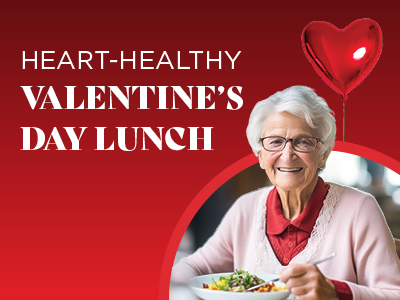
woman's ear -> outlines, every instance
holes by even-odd
[[[326,166],[326,162],[331,152],[332,151],[326,151],[322,156],[322,158],[318,167],[320,169],[324,169]]]

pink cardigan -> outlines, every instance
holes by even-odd
[[[353,294],[353,299],[396,300],[400,299],[400,262],[395,250],[394,240],[388,228],[384,217],[374,198],[368,194],[352,188],[329,183],[330,188],[308,242],[306,248],[291,260],[290,264],[308,262],[329,256],[334,251],[337,257],[318,266],[322,273],[328,278],[347,282]],[[194,276],[205,274],[224,272],[231,272],[235,269],[243,269],[250,272],[259,273],[278,274],[283,267],[276,258],[265,234],[266,198],[272,187],[268,187],[247,194],[239,198],[227,213],[213,236],[208,240],[206,244],[192,255],[183,259],[173,267],[171,281],[184,281]]]

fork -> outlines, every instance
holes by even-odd
[[[244,291],[250,291],[258,288],[267,284],[273,283],[274,282],[279,281],[279,278],[275,278],[275,279],[270,280],[267,282],[262,283],[255,286],[249,288]],[[310,263],[312,265],[316,265],[323,262],[331,259],[335,257],[336,255],[335,251],[334,253],[333,253],[327,257],[323,259],[317,260]]]

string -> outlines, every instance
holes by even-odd
[[[348,97],[344,98],[343,103],[343,142],[345,142],[345,105],[347,98]]]

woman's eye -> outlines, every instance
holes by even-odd
[[[302,143],[309,144],[311,143],[310,139],[303,139],[305,138],[299,140],[301,141],[298,142]]]
[[[284,140],[277,138],[273,138],[268,141],[268,145],[267,147],[271,149],[277,149],[281,148],[284,143]]]
[[[282,144],[282,140],[278,139],[273,139],[275,140],[270,140],[269,144],[272,145],[281,145]]]
[[[309,139],[304,139],[304,138],[298,141],[298,144],[303,145],[311,145],[312,143],[313,142]]]

